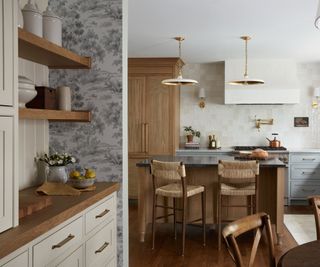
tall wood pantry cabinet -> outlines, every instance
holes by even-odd
[[[17,30],[16,15],[17,1],[7,0],[0,0],[0,61],[3,65],[0,69],[0,233],[18,224],[17,212],[18,206],[18,181],[17,176],[18,172],[17,168],[18,164],[17,142],[18,130],[18,101],[17,80],[18,76],[17,71]]]
[[[173,86],[166,86],[161,84],[161,80],[176,77],[178,73],[178,66],[184,62],[177,58],[129,58],[128,65],[128,139],[129,165],[129,198],[133,199],[137,198],[138,192],[139,169],[136,167],[136,163],[144,159],[154,155],[174,155],[176,150],[179,146],[180,108],[180,88]]]

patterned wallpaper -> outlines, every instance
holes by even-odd
[[[49,129],[50,143],[50,150],[61,152],[66,151],[76,156],[78,160],[77,167],[92,167],[96,169],[98,181],[116,181],[121,182],[122,178],[122,59],[121,45],[122,31],[122,1],[116,0],[50,0],[49,5],[55,13],[63,18],[63,46],[82,55],[91,56],[93,61],[91,70],[51,70],[49,77],[51,87],[66,85],[72,88],[72,108],[80,110],[92,110],[92,123],[50,123]],[[122,195],[121,190],[118,194],[118,266],[122,266]]]
[[[201,146],[206,147],[209,134],[215,134],[221,142],[222,147],[228,147],[236,145],[269,145],[265,137],[271,137],[271,133],[277,132],[283,145],[290,148],[320,148],[320,109],[312,109],[311,105],[313,97],[313,89],[320,86],[320,63],[298,63],[297,67],[299,86],[300,84],[300,103],[295,105],[224,105],[224,62],[215,62],[217,63],[197,64],[187,64],[184,68],[184,77],[197,79],[202,87],[206,89],[207,98],[206,101],[206,106],[203,110],[198,107],[198,89],[194,87],[185,87],[181,89],[180,123],[181,127],[181,142],[184,142],[184,136],[182,126],[191,125],[202,133],[201,142]],[[274,125],[263,125],[260,131],[256,130],[254,122],[255,117],[263,119],[274,119]],[[294,117],[309,117],[309,123],[310,127],[294,127]]]

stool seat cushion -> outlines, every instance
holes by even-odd
[[[224,195],[244,196],[255,195],[255,183],[243,184],[244,185],[237,184],[234,186],[229,184],[221,183],[221,194]]]
[[[156,195],[159,195],[167,197],[181,198],[183,197],[183,193],[182,186],[180,183],[172,183],[167,185],[159,187],[156,190]],[[204,186],[198,185],[187,185],[186,188],[187,193],[187,197],[188,197],[204,192]]]

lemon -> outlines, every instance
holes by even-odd
[[[81,175],[79,171],[73,170],[75,171],[70,172],[69,177],[71,178],[78,179]]]
[[[86,169],[85,176],[87,179],[94,178],[96,177],[96,172],[92,169]]]

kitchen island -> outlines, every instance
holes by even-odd
[[[182,162],[186,165],[187,180],[187,184],[205,185],[207,192],[206,204],[207,208],[206,219],[208,224],[216,225],[217,219],[216,196],[217,196],[218,182],[217,166],[219,160],[235,160],[235,156],[223,155],[216,155],[212,156],[155,156],[140,162],[136,165],[139,169],[139,183],[138,206],[140,241],[144,243],[147,226],[151,223],[152,213],[152,181],[149,168],[151,159],[172,162]],[[286,165],[277,158],[272,158],[260,161],[259,192],[259,196],[258,211],[263,211],[269,214],[274,225],[278,243],[281,243],[281,238],[283,230],[284,196],[285,169]],[[194,196],[188,200],[188,208],[187,217],[188,221],[192,221],[201,217],[200,201],[200,197]],[[234,220],[247,214],[247,208],[223,208],[223,218],[230,220]],[[247,201],[242,197],[227,197],[223,201],[228,201],[229,205],[234,203],[241,204],[242,201]],[[164,210],[162,215],[169,214],[169,210]],[[167,199],[162,199],[163,203],[170,204]],[[167,218],[162,220],[163,223],[171,221]],[[160,208],[158,214],[161,215]]]

